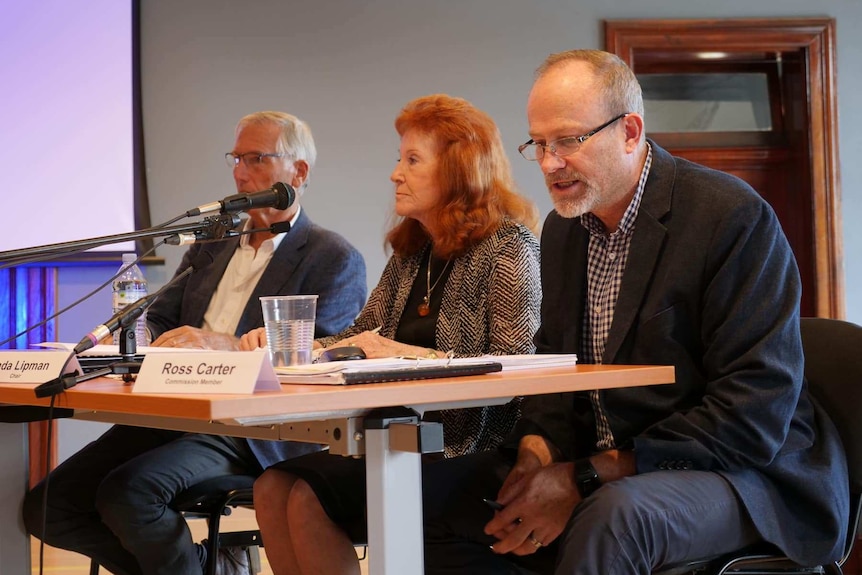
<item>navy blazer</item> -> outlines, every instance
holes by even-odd
[[[599,393],[618,447],[634,449],[638,474],[663,469],[709,470],[720,473],[735,489],[762,537],[802,564],[823,564],[841,556],[850,504],[846,462],[836,429],[821,408],[811,399],[804,382],[799,317],[801,284],[795,259],[773,210],[753,189],[735,177],[675,158],[652,142],[653,161],[636,221],[630,252],[602,361],[607,364],[674,364],[676,384],[608,390]],[[541,241],[543,303],[541,327],[536,337],[538,353],[579,353],[586,295],[586,267],[589,236],[578,218],[566,219],[553,212],[546,219]],[[570,460],[590,454],[596,442],[594,417],[587,394],[557,394],[526,399],[515,438],[531,432],[545,436]]]
[[[275,295],[318,294],[315,328],[315,338],[337,333],[350,325],[363,307],[367,292],[365,262],[360,253],[340,235],[312,223],[303,208],[296,223],[283,239],[249,298],[235,332],[236,337],[264,325],[259,297]],[[177,269],[178,274],[196,261],[201,251],[212,255],[212,262],[167,289],[147,311],[147,322],[154,339],[164,332],[185,325],[201,327],[211,299],[239,242],[239,237],[225,241],[195,244],[188,249]]]
[[[365,303],[367,288],[365,262],[360,253],[340,235],[312,223],[303,208],[295,224],[282,240],[247,302],[235,332],[237,336],[264,325],[259,296],[276,295],[318,294],[315,327],[315,338],[335,334],[351,325]],[[186,252],[176,273],[183,271],[204,251],[212,256],[212,262],[166,289],[147,311],[147,322],[154,339],[164,332],[185,325],[201,327],[211,299],[239,242],[239,237],[228,241],[194,244]],[[249,445],[263,468],[276,462],[319,449],[313,444],[248,440]],[[204,263],[209,259],[202,255]]]

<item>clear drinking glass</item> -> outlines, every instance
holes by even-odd
[[[312,362],[312,352],[316,311],[317,295],[295,295],[291,296],[268,296],[260,298],[267,337],[267,344],[271,360],[274,367],[308,364]]]

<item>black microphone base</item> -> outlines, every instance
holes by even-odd
[[[137,373],[139,373],[142,363],[137,361],[126,361],[122,362],[118,362],[111,365],[111,373],[121,375],[124,383],[129,383],[133,382]]]
[[[128,383],[133,382],[136,374],[140,371],[141,362],[135,361],[123,361],[114,363],[101,369],[95,370],[85,374],[80,375],[78,371],[58,377],[40,385],[34,389],[36,397],[42,398],[56,395],[82,382],[109,374],[113,374],[122,375],[123,382]]]

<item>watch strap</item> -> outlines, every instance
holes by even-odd
[[[574,477],[576,486],[582,499],[586,499],[601,486],[601,481],[596,471],[589,458],[582,458],[574,461]]]

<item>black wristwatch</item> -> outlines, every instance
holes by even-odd
[[[574,461],[574,475],[575,483],[582,499],[585,499],[597,490],[602,485],[599,477],[589,458],[582,458]]]

